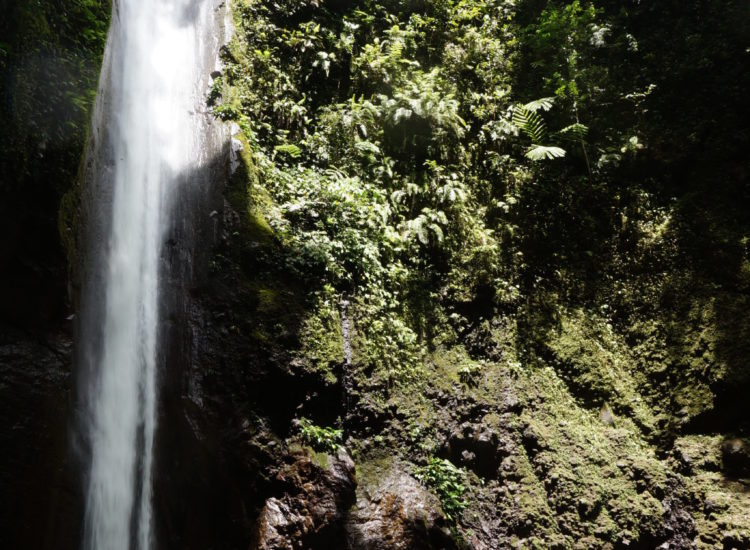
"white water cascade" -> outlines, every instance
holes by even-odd
[[[85,435],[90,449],[90,469],[87,477],[84,548],[92,550],[144,550],[154,547],[152,502],[155,436],[157,430],[159,374],[162,370],[163,298],[165,279],[190,271],[190,266],[170,265],[177,261],[190,262],[189,254],[167,256],[165,241],[174,239],[175,227],[190,225],[190,220],[171,219],[175,211],[191,210],[180,203],[182,195],[196,196],[188,187],[206,185],[198,176],[216,153],[220,133],[206,112],[206,94],[222,34],[221,11],[214,0],[116,0],[95,111],[84,179],[84,204],[88,201],[89,247],[84,288],[79,353],[83,358]]]

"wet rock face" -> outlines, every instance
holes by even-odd
[[[475,424],[464,422],[451,433],[445,447],[445,453],[451,458],[454,463],[463,465],[476,473],[481,477],[487,479],[495,477],[502,460],[506,455],[504,447],[508,444],[507,440],[500,440],[499,434],[490,428],[479,423]]]
[[[71,339],[64,331],[33,334],[15,330],[0,323],[0,447],[3,459],[0,463],[0,540],[3,548],[73,549],[79,547],[78,530],[82,515],[81,488],[76,474],[78,465],[73,455],[67,435],[70,418],[69,395],[71,388]]]
[[[412,477],[396,464],[371,473],[368,480],[360,480],[361,485],[357,493],[357,501],[351,512],[346,526],[348,547],[352,549],[371,550],[397,550],[446,549],[455,548],[446,519],[441,510],[440,504],[435,496],[428,492]]]
[[[356,484],[354,463],[345,451],[340,451],[337,456],[323,455],[312,456],[307,452],[301,450],[291,455],[291,463],[280,469],[276,481],[286,490],[283,494],[269,498],[262,509],[258,522],[256,543],[253,547],[262,550],[289,550],[307,548],[343,548],[344,534],[341,526],[354,497]]]

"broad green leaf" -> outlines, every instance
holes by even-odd
[[[532,145],[524,155],[531,160],[536,161],[548,159],[552,159],[564,157],[567,152],[563,149],[558,147],[552,146]]]
[[[553,97],[545,97],[530,102],[524,105],[523,108],[528,111],[535,112],[540,110],[544,111],[548,111],[552,108],[555,98]]]

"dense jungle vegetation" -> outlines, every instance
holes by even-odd
[[[385,389],[416,376],[421,359],[434,348],[461,342],[498,316],[518,320],[517,351],[528,361],[551,359],[548,339],[580,311],[607,331],[666,353],[653,397],[666,415],[648,428],[651,436],[670,433],[672,414],[685,407],[690,418],[711,408],[710,387],[747,378],[742,368],[747,235],[745,146],[748,138],[743,100],[747,87],[746,7],[730,4],[719,9],[704,6],[583,3],[447,1],[339,4],[312,2],[241,2],[236,8],[239,36],[226,51],[228,70],[216,83],[212,97],[217,115],[239,124],[251,173],[259,179],[248,200],[256,231],[283,244],[288,253],[283,267],[315,290],[321,305],[333,296],[352,295],[374,366],[373,375]],[[704,345],[719,355],[707,365],[691,347]],[[604,398],[605,388],[587,387],[591,398]],[[633,374],[650,374],[648,362]]]
[[[273,341],[289,310],[288,288],[306,304],[295,366],[342,385],[346,403],[338,420],[358,460],[369,461],[391,447],[417,466],[416,475],[435,489],[460,539],[479,546],[486,517],[504,517],[490,532],[536,548],[647,545],[666,540],[662,502],[667,492],[684,505],[716,481],[721,441],[747,434],[748,348],[748,167],[743,150],[748,146],[748,7],[742,3],[452,0],[392,2],[265,2],[245,0],[234,5],[237,35],[224,53],[226,68],[209,98],[217,115],[236,124],[245,169],[229,190],[232,204],[247,217],[233,244],[239,267],[260,286],[264,316],[276,311],[281,324],[255,327],[256,339]],[[708,548],[749,545],[746,491],[737,486],[718,495],[720,513],[698,512],[681,530]],[[468,419],[510,433],[521,449],[507,450],[507,458],[486,458],[444,427],[467,420],[447,404],[453,399],[474,404]],[[342,300],[354,325],[350,363],[339,327]],[[506,470],[505,489],[488,490],[498,465]],[[509,391],[517,395],[522,413],[501,406]],[[586,466],[566,464],[569,455],[578,455]],[[334,425],[330,411],[317,420]],[[214,269],[221,270],[226,257],[218,255]]]
[[[297,397],[251,373],[205,372],[206,387],[225,385],[266,441],[304,447],[322,464],[344,447],[356,462],[358,485],[365,491],[398,466],[438,497],[452,545],[470,548],[671,548],[750,548],[750,417],[746,403],[750,388],[750,108],[750,5],[743,1],[473,0],[233,0],[235,36],[222,52],[224,68],[206,99],[217,117],[231,124],[239,166],[227,187],[226,236],[210,262],[212,286],[234,294],[212,312],[235,344],[282,364],[289,377],[303,380],[307,394],[281,413]],[[0,122],[2,314],[9,320],[65,315],[65,250],[70,244],[66,192],[74,188],[107,25],[109,4],[95,0],[47,1],[4,7],[0,31]]]

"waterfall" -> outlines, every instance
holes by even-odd
[[[113,15],[86,157],[83,198],[88,243],[84,269],[78,355],[85,437],[90,451],[84,530],[84,548],[94,550],[144,550],[154,546],[152,503],[155,438],[157,432],[159,376],[163,369],[164,352],[165,285],[185,285],[191,271],[191,229],[179,229],[201,224],[201,220],[173,219],[176,214],[202,216],[202,209],[185,202],[201,196],[193,187],[207,186],[205,168],[218,153],[224,135],[206,112],[206,94],[223,32],[219,2],[211,0],[117,0],[113,6]],[[166,243],[180,242],[185,254],[168,253]]]

